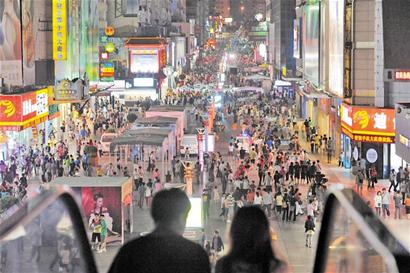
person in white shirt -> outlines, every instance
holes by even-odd
[[[374,198],[374,204],[377,215],[380,216],[381,214],[382,200],[381,191],[378,191]]]
[[[269,190],[266,190],[262,191],[262,199],[263,209],[267,214],[268,219],[270,216],[271,218],[272,201],[273,203],[272,196]]]
[[[390,216],[389,206],[390,202],[390,195],[385,188],[382,189],[381,197],[382,211],[383,217]]]
[[[262,197],[258,191],[256,191],[254,199],[253,205],[260,207],[262,206]]]

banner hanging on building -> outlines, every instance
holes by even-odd
[[[66,60],[67,56],[67,6],[66,0],[52,0],[52,18],[53,40],[53,60]]]

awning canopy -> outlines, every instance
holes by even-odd
[[[148,145],[162,147],[163,143],[167,136],[158,135],[146,134],[143,134],[139,135],[125,135],[115,139],[110,144],[110,151],[113,152],[117,146],[128,145],[145,145],[150,146]]]
[[[172,117],[154,116],[155,117],[150,117],[140,118],[136,120],[135,124],[139,124],[146,125],[153,124],[157,125],[162,124],[167,125],[172,124],[176,124],[178,120],[178,118]]]
[[[246,76],[245,79],[246,80],[260,81],[265,80],[270,80],[270,78],[266,76],[258,74],[252,74],[254,75]]]

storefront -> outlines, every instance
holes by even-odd
[[[15,152],[17,148],[23,145],[32,145],[46,143],[47,139],[46,127],[45,123],[48,117],[49,112],[48,95],[48,89],[41,89],[41,90],[29,92],[23,94],[9,95],[0,95],[0,130],[2,133],[3,138],[8,140],[0,144],[1,150],[0,159],[7,159],[11,154]]]
[[[380,178],[384,178],[388,177],[389,172],[395,157],[391,152],[394,144],[395,130],[394,126],[395,122],[395,118],[394,109],[379,108],[359,106],[353,106],[342,102],[340,111],[341,121],[341,149],[343,152],[343,159],[344,167],[349,168],[363,157],[367,162],[367,167],[375,166]]]

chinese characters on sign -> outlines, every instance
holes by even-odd
[[[53,60],[65,60],[67,53],[67,38],[66,40],[67,32],[67,14],[66,0],[53,0],[52,5],[52,16],[53,38]]]
[[[47,89],[44,89],[33,92],[26,93],[19,95],[10,95],[0,96],[0,125],[4,130],[4,126],[14,127],[23,126],[32,122],[37,123],[39,122],[48,115],[48,93]]]
[[[341,105],[341,121],[344,133],[356,141],[365,142],[374,142],[391,143],[394,141],[395,131],[395,116],[394,109],[377,108],[353,106],[345,104]]]
[[[410,71],[395,71],[395,80],[399,80],[410,81]]]

